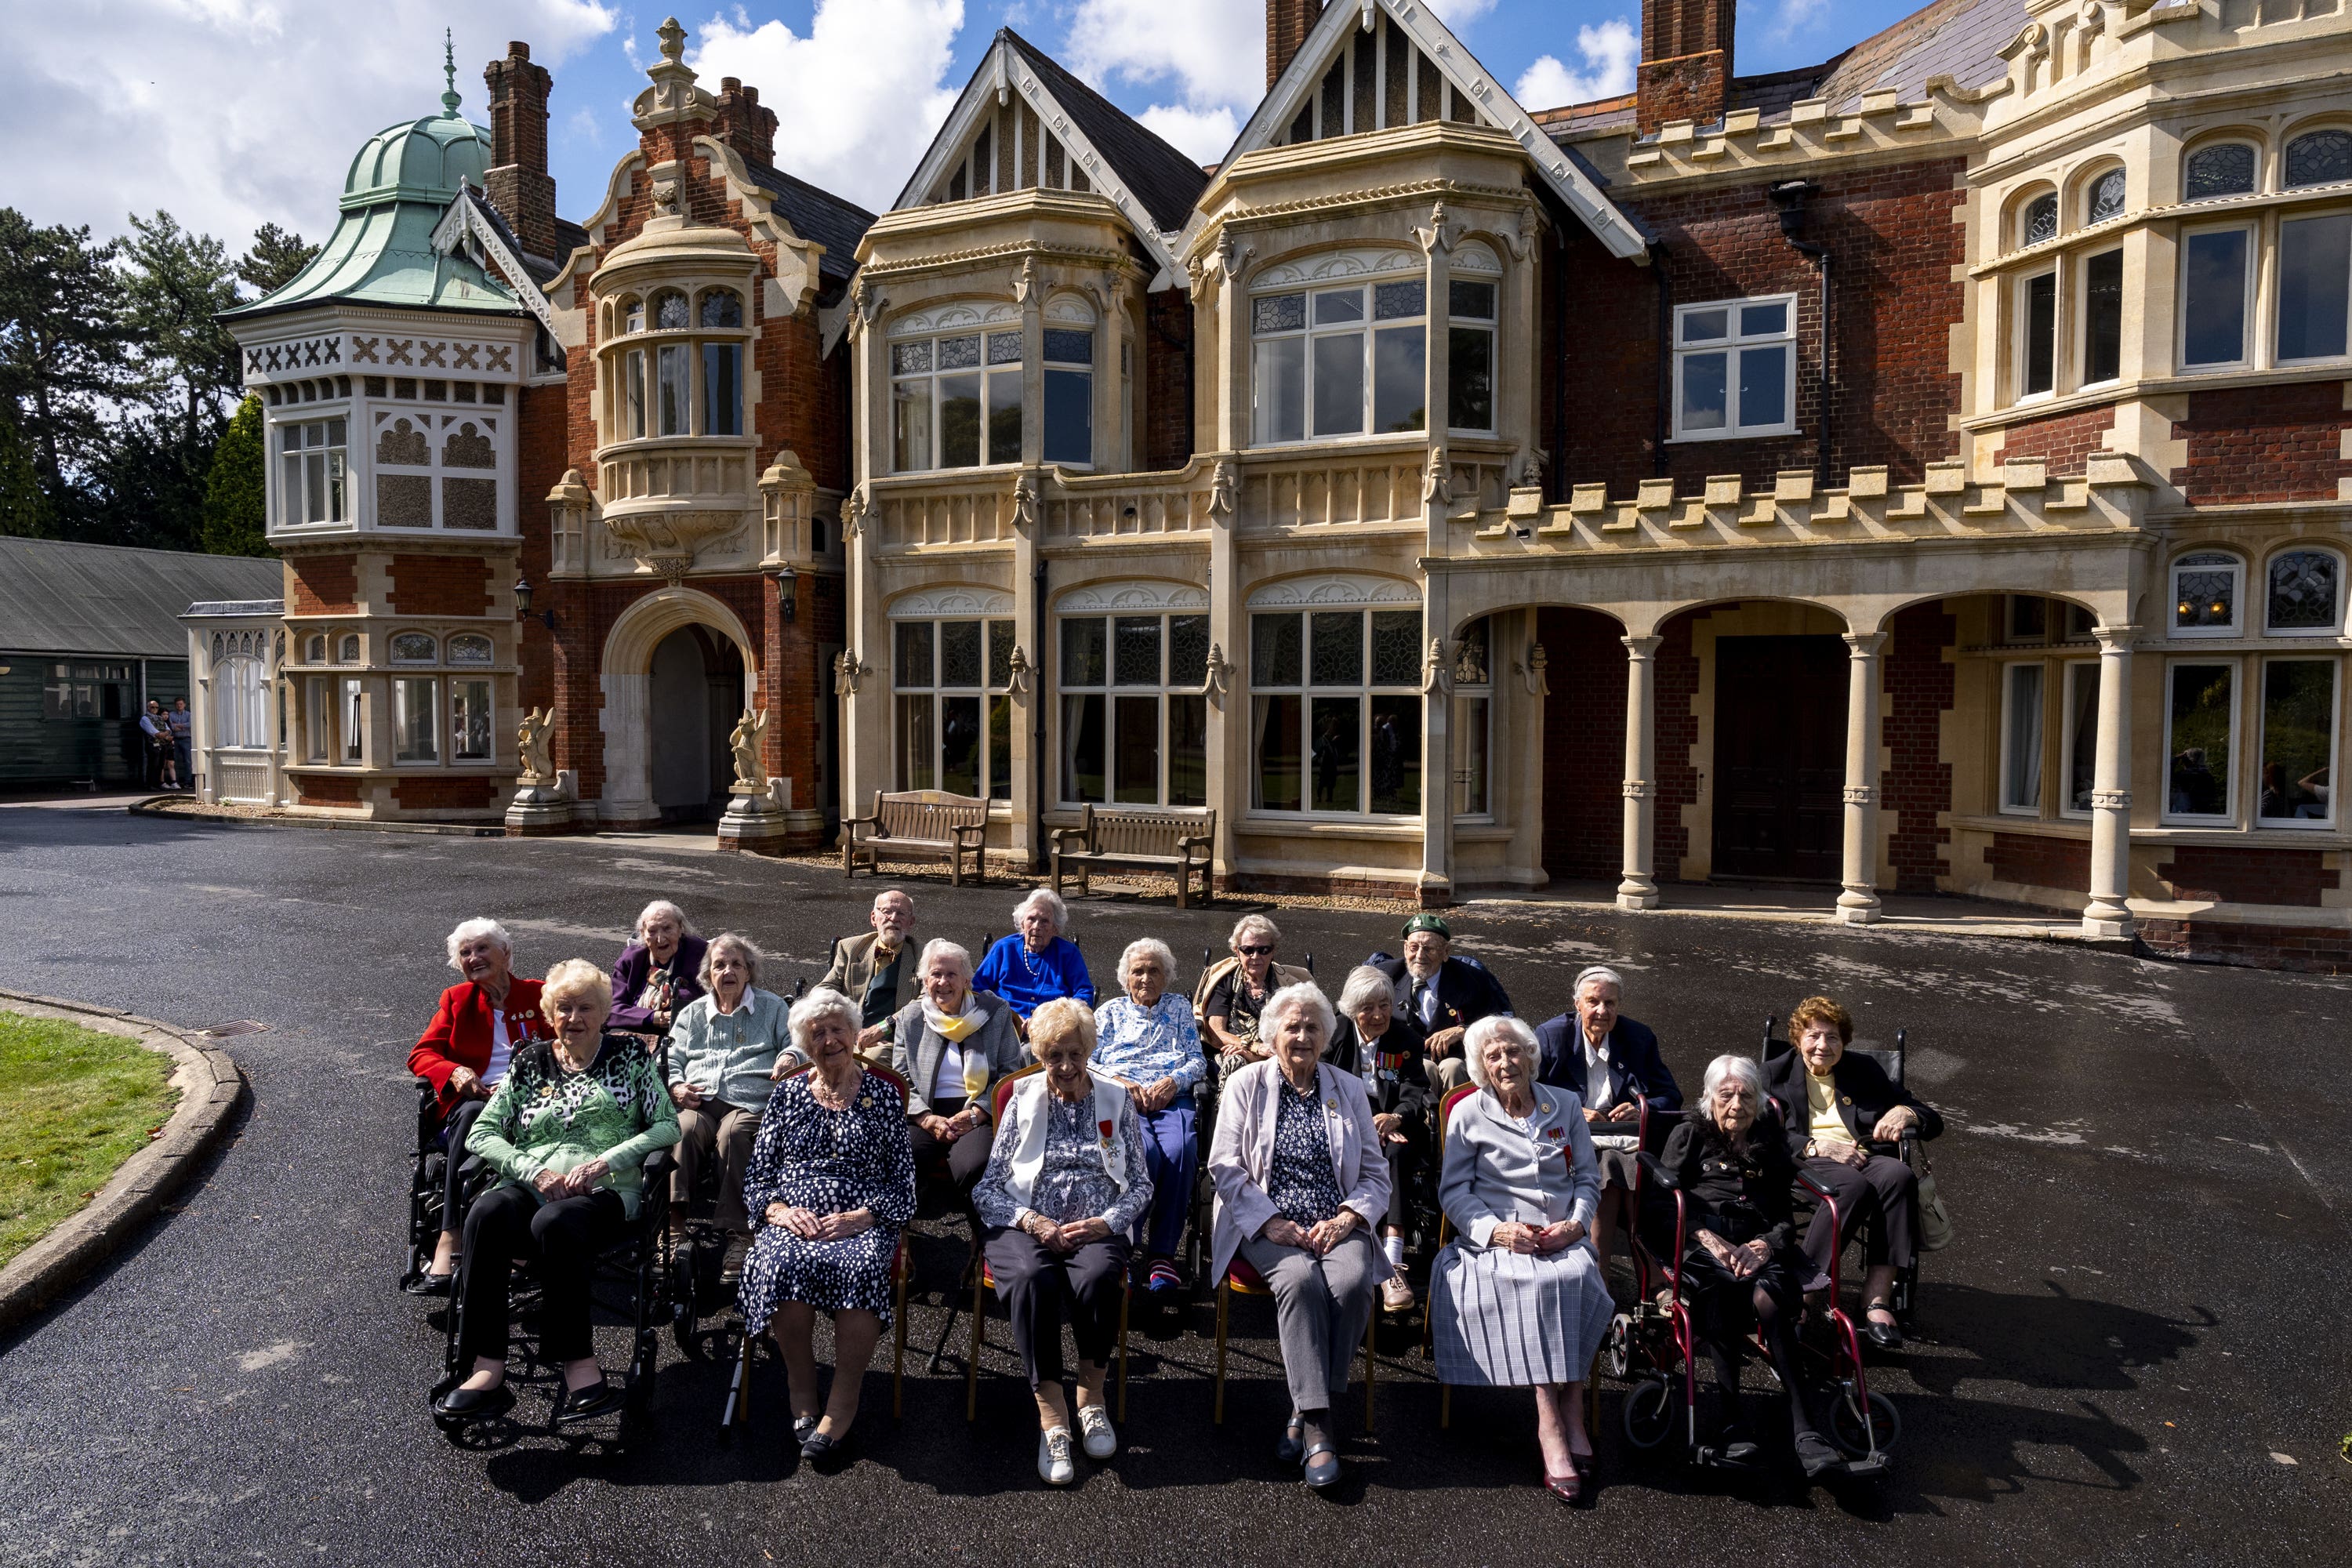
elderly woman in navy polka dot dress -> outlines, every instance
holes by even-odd
[[[794,1433],[804,1458],[820,1464],[837,1459],[857,1410],[862,1375],[892,1311],[891,1269],[901,1231],[915,1210],[914,1170],[902,1093],[895,1081],[866,1069],[854,1054],[860,1013],[847,996],[821,987],[791,1008],[789,1026],[793,1046],[812,1066],[779,1084],[764,1114],[744,1186],[745,1207],[761,1225],[745,1268],[739,1296],[749,1334],[771,1329],[786,1366]],[[812,1333],[817,1310],[835,1315],[835,1369],[833,1388],[820,1408]]]

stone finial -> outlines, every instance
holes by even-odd
[[[684,45],[688,34],[676,16],[672,15],[656,30],[661,56],[667,62],[677,64],[682,62]]]

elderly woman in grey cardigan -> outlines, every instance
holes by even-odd
[[[1012,1006],[993,994],[973,988],[972,962],[966,948],[938,939],[924,946],[918,968],[922,994],[893,1018],[889,1066],[908,1082],[907,1114],[918,1175],[949,1181],[965,1207],[991,1154],[990,1084],[1028,1065]]]
[[[1515,1018],[1496,1015],[1473,1024],[1465,1037],[1465,1065],[1479,1091],[1454,1105],[1446,1129],[1439,1201],[1458,1234],[1436,1258],[1432,1274],[1433,1333],[1440,1381],[1450,1384],[1534,1386],[1546,1488],[1564,1502],[1576,1503],[1588,1483],[1593,1450],[1583,1420],[1581,1387],[1613,1313],[1612,1300],[1588,1241],[1601,1188],[1597,1159],[1576,1093],[1535,1080],[1538,1051],[1532,1030]]]
[[[1280,1462],[1302,1464],[1305,1484],[1320,1489],[1339,1479],[1332,1407],[1348,1387],[1355,1348],[1363,1341],[1375,1289],[1392,1269],[1371,1236],[1389,1208],[1391,1176],[1361,1077],[1320,1059],[1336,1024],[1331,1005],[1311,982],[1285,987],[1269,997],[1260,1014],[1260,1034],[1274,1054],[1241,1067],[1226,1081],[1208,1164],[1217,1194],[1213,1226],[1213,1279],[1223,1279],[1237,1256],[1262,1277],[1276,1297],[1278,1336],[1294,1412],[1276,1452]]]

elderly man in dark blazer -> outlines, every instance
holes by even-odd
[[[1467,1081],[1461,1044],[1467,1026],[1486,1016],[1513,1016],[1510,1000],[1503,986],[1475,959],[1451,954],[1451,926],[1438,915],[1420,912],[1407,921],[1402,929],[1402,957],[1376,951],[1364,963],[1387,975],[1395,988],[1394,1014],[1423,1035],[1430,1075],[1442,1096]]]
[[[872,1062],[888,1054],[884,1039],[887,1022],[919,998],[922,990],[918,954],[908,940],[915,927],[915,908],[909,894],[893,888],[877,894],[868,916],[871,931],[837,940],[827,970],[816,984],[848,995],[860,1011],[860,1028],[856,1049]]]
[[[1605,1275],[1615,1228],[1630,1221],[1641,1113],[1644,1105],[1657,1118],[1677,1114],[1684,1104],[1679,1088],[1663,1060],[1654,1031],[1619,1012],[1624,984],[1618,971],[1598,964],[1579,973],[1572,990],[1574,1008],[1542,1024],[1536,1030],[1539,1054],[1538,1081],[1576,1092],[1598,1152],[1602,1186],[1592,1228],[1595,1250]],[[1653,1152],[1662,1145],[1665,1128],[1654,1128]]]

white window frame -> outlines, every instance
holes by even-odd
[[[1293,616],[1300,618],[1300,680],[1297,683],[1259,683],[1253,675],[1250,684],[1249,767],[1250,814],[1273,819],[1352,822],[1418,822],[1431,780],[1419,779],[1417,809],[1407,814],[1370,810],[1372,752],[1370,710],[1373,698],[1411,698],[1417,704],[1414,763],[1428,721],[1418,683],[1376,683],[1372,679],[1371,616],[1383,613],[1411,613],[1425,630],[1425,610],[1422,605],[1376,603],[1344,605],[1255,605],[1250,606],[1250,669],[1255,672],[1258,617]],[[1259,762],[1255,750],[1255,699],[1262,697],[1296,697],[1299,702],[1300,805],[1296,811],[1256,804]],[[1314,701],[1350,699],[1357,703],[1358,805],[1352,808],[1317,807],[1314,804],[1315,739]],[[1360,678],[1353,685],[1323,685],[1314,682],[1314,616],[1342,613],[1358,616],[1360,643]],[[1452,781],[1438,781],[1451,796]]]
[[[2193,548],[2174,558],[2168,570],[2167,623],[2170,639],[2210,639],[2240,637],[2246,621],[2247,575],[2245,557],[2230,551],[2208,548]],[[2180,576],[2185,572],[2210,572],[2224,570],[2231,573],[2231,618],[2225,626],[2185,626],[2179,625],[2179,608],[2181,597]],[[2198,562],[2193,558],[2207,554],[2227,555],[2229,563]]]
[[[2060,347],[2065,337],[2060,269],[2055,258],[2020,274],[2011,284],[2011,363],[2012,405],[2023,405],[2050,400],[2058,395],[2062,364]],[[2027,390],[2028,365],[2033,336],[2030,299],[2036,284],[2047,280],[2051,297],[2051,318],[2048,347],[2049,384],[2038,389]]]
[[[309,677],[306,690],[306,737],[303,761],[330,765],[339,760],[337,754],[341,738],[337,698],[341,684],[335,677],[320,675]]]
[[[2347,323],[2346,349],[2331,354],[2285,356],[2283,351],[2284,299],[2284,272],[2286,229],[2292,224],[2328,218],[2352,219],[2352,208],[2337,206],[2281,213],[2275,229],[2276,260],[2273,268],[2273,281],[2270,346],[2274,365],[2295,367],[2340,363],[2352,358],[2352,266],[2347,266]],[[2352,235],[2347,235],[2347,249],[2352,249]]]
[[[978,699],[981,726],[976,767],[977,796],[992,801],[1011,799],[1010,758],[1006,795],[992,795],[993,759],[990,722],[992,707],[996,700],[1010,700],[1011,682],[991,682],[991,626],[1000,623],[1009,627],[1008,638],[1017,648],[1018,626],[1011,615],[967,613],[898,616],[888,620],[892,668],[889,744],[891,774],[899,789],[945,789],[943,702],[949,699]],[[981,680],[976,684],[942,685],[944,629],[958,623],[980,626]],[[929,784],[915,784],[901,754],[901,703],[911,700],[928,703],[929,710]],[[930,627],[931,667],[922,685],[909,685],[899,656],[900,628],[919,625]]]
[[[2243,220],[2231,223],[2206,225],[2182,231],[2177,254],[2179,283],[2176,310],[2176,371],[2185,376],[2252,368],[2258,332],[2255,284],[2260,266],[2261,246],[2260,225]],[[2201,236],[2236,231],[2244,237],[2242,275],[2240,281],[2242,318],[2240,355],[2233,360],[2194,362],[2188,360],[2189,294],[2187,260],[2191,243]]]
[[[1486,824],[1495,821],[1496,766],[1494,734],[1496,688],[1494,677],[1498,648],[1494,618],[1483,618],[1486,644],[1485,681],[1463,681],[1457,652],[1450,720],[1461,742],[1455,752],[1454,778],[1448,781],[1449,802],[1457,823]],[[1466,794],[1471,784],[1469,760],[1474,738],[1484,764],[1485,803],[1475,807],[1466,803]],[[1457,649],[1467,637],[1457,639]]]
[[[2240,819],[2238,792],[2243,728],[2243,659],[2227,654],[2208,657],[2187,656],[2166,659],[2162,717],[2165,742],[2160,763],[2160,821],[2166,825],[2236,827]],[[2230,681],[2229,756],[2222,774],[2225,789],[2225,807],[2220,815],[2200,815],[2174,812],[2171,803],[2170,763],[2177,751],[2172,730],[2172,716],[2178,672],[2184,668],[2214,666],[2227,667]]]
[[[443,683],[438,676],[402,674],[391,677],[393,746],[393,765],[403,768],[439,767],[446,763],[446,750],[441,740],[445,709]],[[404,692],[422,689],[428,696],[432,710],[420,731],[431,739],[435,754],[426,757],[403,756],[404,742],[403,716]]]
[[[337,732],[338,762],[343,765],[365,765],[367,727],[365,721],[364,684],[357,676],[341,679],[338,693]]]
[[[2073,803],[2072,783],[2079,759],[2076,753],[2077,736],[2074,722],[2079,686],[2086,679],[2093,684],[2093,722],[2090,742],[2092,755],[2088,760],[2095,792],[2096,788],[2097,699],[2095,685],[2101,677],[2101,662],[2096,659],[2070,659],[2063,662],[2060,718],[2062,727],[2060,771],[2057,806],[2060,817],[2079,820],[2088,820],[2095,814],[2092,806],[2076,807]]]
[[[350,458],[350,417],[347,410],[318,411],[305,405],[302,417],[281,420],[271,425],[271,476],[276,492],[274,512],[281,529],[322,528],[347,525],[353,521],[352,491],[354,478]],[[310,518],[309,469],[312,454],[320,458],[323,517]],[[289,437],[302,443],[298,452],[286,449]],[[320,438],[314,446],[309,438],[314,429]],[[332,439],[339,428],[344,437],[340,443]]]
[[[268,685],[263,658],[250,653],[226,656],[215,661],[210,693],[215,746],[233,749],[266,749],[270,745],[266,693]]]
[[[2001,664],[1997,805],[1999,814],[2039,819],[2043,815],[2042,799],[2046,792],[2047,758],[2049,750],[2047,730],[2049,679],[2045,659],[2021,659]],[[2012,800],[2010,790],[2017,692],[2021,670],[2035,671],[2035,742],[2037,753],[2032,782],[2033,799],[2027,804]]]
[[[1426,405],[1430,318],[1425,268],[1399,269],[1375,274],[1295,281],[1264,288],[1249,295],[1249,331],[1252,396],[1252,446],[1259,447],[1286,447],[1398,438],[1427,432],[1433,412]],[[1378,415],[1378,338],[1381,333],[1412,330],[1420,331],[1423,370],[1422,421],[1411,429],[1382,431],[1373,428]],[[1316,403],[1316,342],[1353,335],[1360,341],[1361,398],[1359,426],[1353,431],[1318,435],[1314,428]],[[1278,437],[1269,433],[1269,407],[1264,395],[1267,380],[1263,364],[1266,346],[1296,341],[1303,344],[1301,429],[1297,438]],[[1304,297],[1303,325],[1264,332],[1256,331],[1256,308],[1261,301],[1294,294]],[[1377,289],[1382,285],[1420,282],[1423,289],[1422,310],[1414,316],[1378,318]],[[1320,324],[1314,319],[1318,299],[1356,292],[1363,313],[1354,321]]]
[[[1066,609],[1055,616],[1055,748],[1052,787],[1057,806],[1074,810],[1090,803],[1104,810],[1198,809],[1206,805],[1211,793],[1203,762],[1202,799],[1180,805],[1171,803],[1170,775],[1175,752],[1169,729],[1171,698],[1206,701],[1205,685],[1174,679],[1171,624],[1172,618],[1197,616],[1207,622],[1210,613],[1205,605]],[[1153,700],[1156,763],[1155,794],[1151,802],[1120,800],[1117,770],[1118,701],[1124,699]],[[1067,791],[1072,700],[1092,697],[1103,700],[1104,799],[1088,803]],[[1159,622],[1160,679],[1157,683],[1122,683],[1117,679],[1118,622],[1150,618]],[[1069,626],[1087,620],[1104,622],[1105,655],[1103,679],[1098,683],[1070,683],[1065,660]]]
[[[990,451],[989,433],[992,383],[1008,376],[1021,388],[1024,443],[1027,426],[1024,355],[1006,362],[990,363],[991,339],[1009,337],[1018,345],[1024,333],[1017,319],[1008,322],[976,322],[890,338],[885,344],[889,384],[888,448],[892,472],[905,474],[982,470],[1016,466],[1023,459],[1019,447],[1008,456]],[[948,465],[943,458],[944,432],[939,384],[943,375],[972,374],[980,380],[979,459],[976,463]],[[929,458],[919,466],[900,466],[898,419],[900,386],[920,383],[924,386],[929,423]],[[980,360],[976,365],[942,372],[938,363],[940,342],[970,336],[980,341]],[[920,344],[929,349],[929,369],[901,372],[898,368],[898,351]]]
[[[2338,637],[2346,625],[2347,562],[2345,552],[2314,541],[2298,541],[2281,545],[2263,559],[2260,584],[2263,613],[2262,623],[2263,637],[2298,639]],[[2276,627],[2271,625],[2270,580],[2273,564],[2284,556],[2302,553],[2318,554],[2332,557],[2336,563],[2336,581],[2331,619],[2327,625],[2316,627]]]
[[[2124,266],[2125,250],[2121,246],[2107,246],[2090,250],[2075,258],[2074,298],[2076,302],[2071,337],[2074,345],[2075,391],[2115,384],[2122,380],[2125,356],[2124,307],[2127,286],[2119,290],[2116,374],[2095,380],[2090,377],[2089,335],[2092,320],[2089,273],[2092,262],[2114,256]]]
[[[1679,443],[1766,438],[1797,434],[1798,294],[1792,293],[1734,298],[1676,305],[1672,326],[1672,442]],[[1746,426],[1736,423],[1741,378],[1738,365],[1747,350],[1784,346],[1783,420],[1771,426]],[[1726,356],[1726,425],[1720,429],[1687,429],[1684,424],[1685,364],[1692,356],[1719,354]],[[1712,310],[1726,311],[1727,336],[1700,343],[1685,345],[1684,322],[1690,314]],[[1776,304],[1784,307],[1785,330],[1775,334],[1748,334],[1738,331],[1742,312],[1748,308]]]
[[[2315,653],[2266,657],[2256,661],[2258,669],[2258,742],[2253,761],[2255,776],[2252,824],[2258,829],[2296,832],[2332,831],[2340,817],[2332,779],[2341,739],[2344,669],[2341,658]],[[2308,663],[2328,666],[2332,673],[2328,736],[2324,768],[2330,779],[2326,815],[2320,818],[2273,818],[2261,816],[2261,773],[2267,765],[2268,719],[2265,675],[2273,664]]]

